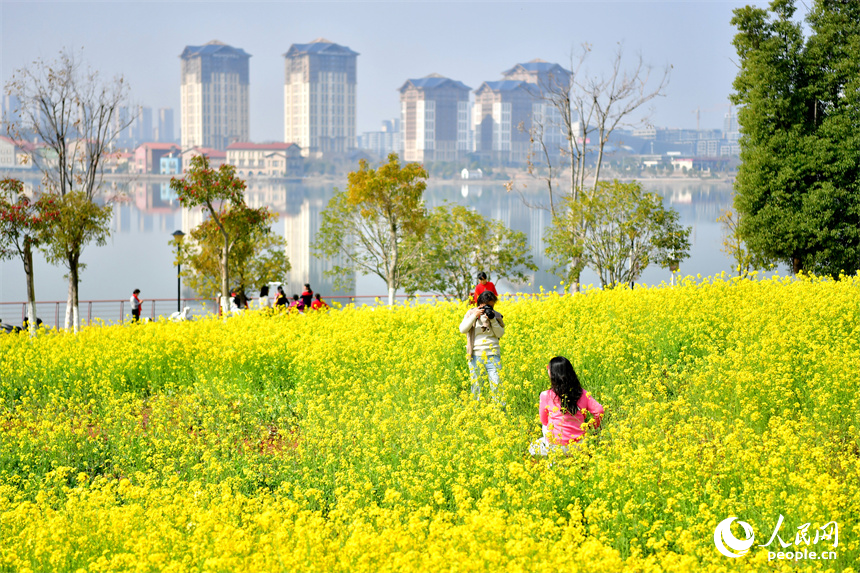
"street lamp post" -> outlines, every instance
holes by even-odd
[[[176,243],[177,249],[177,312],[181,312],[181,269],[180,254],[179,250],[182,242],[182,240],[185,235],[181,230],[177,230],[172,235]]]

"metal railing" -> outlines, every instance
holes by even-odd
[[[87,325],[91,325],[96,321],[102,321],[106,323],[122,323],[132,319],[130,299],[107,299],[105,300],[79,300],[79,320]],[[36,315],[44,324],[58,329],[64,325],[67,301],[36,301]],[[157,299],[146,299],[142,301],[141,316],[154,320],[161,316],[169,316],[176,311],[177,298],[159,298]],[[0,302],[0,319],[5,323],[17,326],[22,325],[27,315],[27,302]],[[180,308],[190,307],[189,317],[219,312],[218,299],[199,298],[182,298]],[[387,303],[387,295],[326,296],[323,300],[330,305],[335,301],[343,305],[354,303],[375,304],[376,300]],[[406,299],[408,295],[397,295],[396,299]],[[273,305],[274,297],[269,297],[268,306]],[[252,309],[257,299],[250,299]],[[45,311],[47,306],[50,310],[47,317]]]
[[[126,299],[109,299],[105,300],[87,300],[79,301],[79,319],[88,326],[99,321],[107,323],[122,323],[132,319],[130,301]],[[37,317],[42,320],[44,325],[60,329],[64,324],[67,301],[36,301]],[[157,319],[161,316],[168,317],[176,311],[177,299],[173,298],[160,298],[142,300],[141,318]],[[383,295],[347,295],[323,297],[324,301],[330,306],[335,302],[345,306],[349,304],[386,305],[389,295]],[[4,324],[22,325],[27,315],[27,302],[0,302],[0,318]],[[219,312],[218,299],[200,298],[181,298],[181,308],[188,306],[190,310],[188,318]],[[424,294],[417,296],[420,301],[445,300],[442,296]],[[402,301],[416,298],[416,296],[402,295],[395,295],[395,300]],[[257,298],[249,299],[250,308],[259,308]],[[500,295],[502,299],[518,298],[518,294]],[[269,296],[267,306],[272,306],[275,297]],[[49,320],[44,312],[46,307],[50,308]]]
[[[97,321],[122,323],[131,319],[130,301],[126,299],[109,299],[107,300],[87,300],[79,301],[79,318],[83,323],[90,325]],[[44,325],[59,328],[64,324],[67,301],[36,301],[37,318],[41,319]],[[168,316],[176,311],[177,298],[170,299],[147,299],[142,302],[141,317],[148,317],[153,320],[161,316]],[[27,315],[27,302],[0,302],[0,318],[5,323],[21,325]],[[213,308],[217,308],[217,303],[211,299],[203,298],[182,298],[181,307],[189,306],[195,314],[206,311],[206,305],[211,303]],[[45,307],[51,308],[47,317],[44,311]]]

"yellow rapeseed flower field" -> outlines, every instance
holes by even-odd
[[[502,350],[504,408],[470,399],[464,337],[458,331],[465,304],[424,301],[394,308],[365,306],[302,316],[253,312],[225,319],[88,327],[78,335],[52,331],[37,337],[0,335],[0,571],[637,571],[854,571],[860,559],[860,391],[860,278],[743,280],[718,278],[667,287],[588,291],[574,296],[534,295],[505,298],[496,307],[507,320]],[[538,394],[548,387],[545,365],[556,354],[571,359],[587,391],[606,407],[605,422],[568,455],[531,458],[527,445],[539,436]],[[730,516],[751,525],[756,539],[748,554],[733,559],[716,550],[715,527]],[[774,559],[768,552],[806,552],[801,560]],[[828,552],[830,560],[810,559],[809,551]],[[744,539],[737,522],[729,531]],[[780,514],[785,520],[772,539]]]

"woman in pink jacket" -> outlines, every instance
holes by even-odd
[[[582,428],[585,421],[585,411],[590,412],[594,419],[594,427],[598,427],[605,409],[583,389],[570,361],[564,357],[558,356],[551,360],[547,367],[551,385],[550,389],[540,393],[540,417],[543,428],[543,437],[530,444],[529,451],[531,455],[547,455],[552,450],[559,450],[566,453],[570,442],[579,442],[586,431]]]

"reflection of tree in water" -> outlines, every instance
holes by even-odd
[[[287,252],[292,268],[287,277],[287,291],[300,293],[304,283],[309,281],[315,291],[327,296],[338,294],[368,294],[382,294],[385,286],[362,280],[346,293],[334,292],[333,280],[324,275],[332,263],[318,259],[310,249],[320,225],[320,214],[333,194],[333,187],[345,188],[345,181],[333,183],[311,182],[301,183],[253,179],[248,182],[247,203],[254,207],[265,205],[278,212],[280,217],[274,228],[287,238]],[[526,233],[534,260],[540,269],[535,275],[531,285],[517,286],[518,290],[528,291],[557,286],[560,279],[548,272],[551,263],[546,256],[543,239],[551,219],[547,211],[526,207],[517,193],[507,191],[502,183],[488,180],[470,181],[467,195],[463,194],[463,181],[436,183],[431,180],[425,195],[426,207],[432,208],[447,202],[473,208],[483,216],[500,220],[512,229]],[[719,225],[715,220],[732,202],[731,183],[688,180],[667,182],[643,180],[646,191],[658,193],[681,215],[681,224],[693,226],[693,252],[687,267],[701,269],[702,274],[715,274],[729,268],[719,247]],[[176,202],[162,194],[163,178],[138,178],[129,182],[116,177],[116,189],[125,196],[115,204],[112,231],[115,235],[142,234],[141,241],[168,241],[170,233],[179,228],[186,232],[199,222],[193,214],[183,213]],[[158,268],[172,269],[172,258],[165,258],[152,264]],[[538,189],[523,188],[525,194]],[[667,276],[654,278],[657,283]],[[30,184],[39,185],[37,177]]]
[[[332,187],[312,186],[297,184],[286,184],[284,210],[281,214],[283,225],[281,229],[287,240],[287,253],[293,268],[288,274],[286,292],[300,294],[305,283],[309,283],[314,291],[320,293],[323,297],[352,295],[356,293],[354,276],[350,288],[339,290],[334,288],[334,279],[324,274],[336,265],[334,261],[324,260],[315,256],[310,247],[315,240],[321,221],[321,214],[334,192]]]
[[[483,181],[476,185],[470,184],[468,192],[464,198],[462,182],[429,185],[425,195],[426,207],[431,208],[447,203],[464,205],[475,210],[485,217],[500,220],[510,228],[525,233],[528,238],[533,258],[540,270],[535,274],[531,285],[501,285],[526,292],[539,290],[540,286],[549,289],[558,285],[560,279],[548,271],[551,264],[545,253],[544,239],[546,228],[552,222],[547,210],[528,208],[516,193],[509,193],[503,184]],[[333,194],[332,187],[289,184],[285,193],[287,204],[286,213],[282,213],[285,232],[289,229],[288,250],[293,268],[290,277],[290,288],[299,287],[309,280],[316,291],[324,293],[333,288],[331,280],[322,275],[330,266],[314,256],[309,247],[319,226],[320,214]],[[662,195],[665,201],[679,212],[682,224],[694,226],[693,243],[696,238],[696,228],[703,225],[718,227],[716,220],[722,209],[731,205],[731,185],[726,183],[682,182],[662,183],[645,181],[646,190]],[[718,243],[706,245],[708,261],[699,261],[699,267],[708,266],[713,259],[713,267],[708,273],[719,273],[724,267]],[[683,197],[685,201],[673,202],[672,197]],[[695,252],[701,255],[701,248]]]

